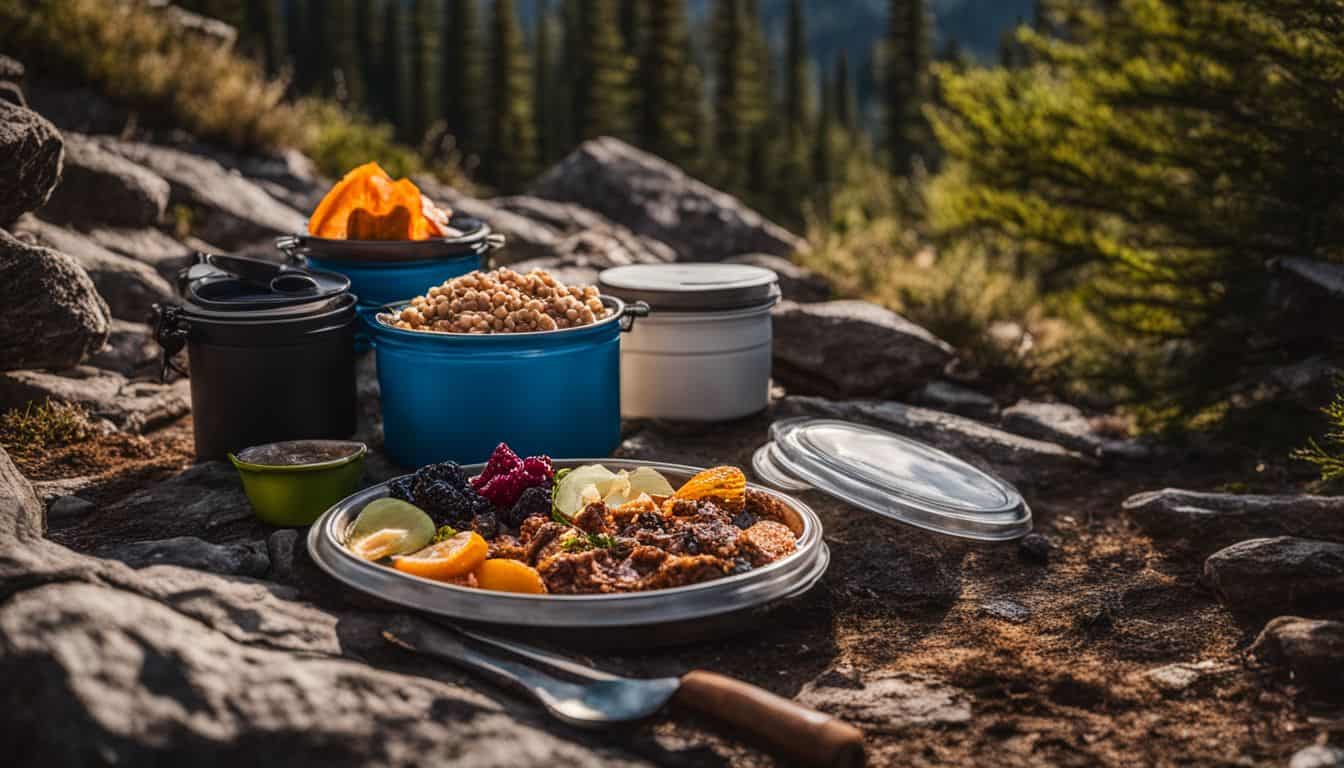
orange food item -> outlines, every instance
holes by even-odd
[[[474,572],[478,587],[487,590],[532,594],[541,594],[547,591],[538,570],[516,559],[486,559]]]
[[[468,575],[486,561],[489,548],[487,543],[480,535],[473,532],[463,532],[411,554],[392,558],[393,567],[403,572],[422,577],[440,580],[451,580]]]
[[[353,170],[334,186],[318,205],[309,221],[309,233],[315,236],[334,239],[383,240],[422,240],[446,234],[450,211],[437,207],[408,179],[393,180],[377,163],[368,163]]]
[[[745,507],[746,481],[745,476],[740,468],[728,466],[719,466],[704,470],[696,474],[684,484],[668,499],[664,503],[664,510],[668,511],[677,500],[714,500],[724,511],[735,513]]]

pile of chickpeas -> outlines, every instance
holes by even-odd
[[[525,274],[506,268],[486,272],[476,271],[447,281],[428,290],[426,295],[416,297],[397,315],[383,316],[385,322],[406,330],[464,333],[501,333],[547,331],[588,325],[606,317],[610,311],[602,304],[596,286],[566,286],[544,271],[535,269]]]

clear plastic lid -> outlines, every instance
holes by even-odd
[[[1010,484],[945,452],[915,440],[861,424],[831,419],[797,418],[777,422],[771,426],[771,441],[756,451],[752,465],[762,481],[786,490],[818,489],[860,507],[918,527],[963,538],[994,541],[1019,538],[1032,530],[1031,513],[1021,495]]]

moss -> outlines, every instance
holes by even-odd
[[[13,409],[0,415],[0,445],[13,454],[20,456],[38,452],[47,448],[71,444],[90,436],[92,429],[87,410],[81,405],[49,400],[31,403],[22,409]]]

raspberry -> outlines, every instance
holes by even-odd
[[[471,483],[474,488],[479,491],[491,480],[497,476],[511,472],[522,465],[522,461],[509,447],[506,443],[501,442],[495,449],[489,459],[485,468],[480,475],[473,479]]]
[[[533,485],[522,471],[516,471],[512,473],[497,475],[479,488],[480,494],[489,499],[497,506],[503,508],[509,508],[515,503],[524,490]]]
[[[535,516],[549,517],[551,510],[552,502],[550,489],[544,486],[534,486],[524,490],[516,502],[502,518],[504,522],[513,527],[520,527],[527,518]]]
[[[522,465],[523,471],[531,477],[536,479],[540,482],[550,480],[554,475],[554,471],[551,459],[546,455],[528,457],[524,460]]]

